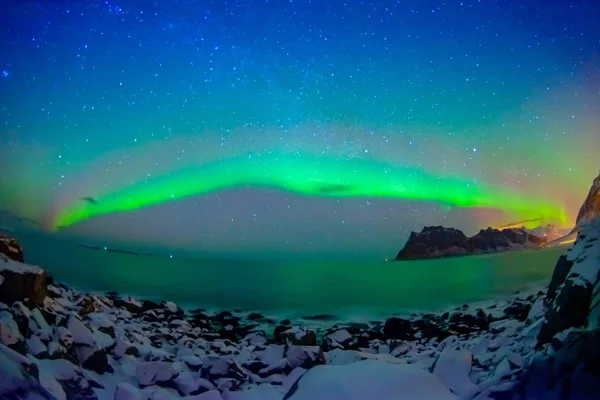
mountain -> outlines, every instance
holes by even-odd
[[[400,250],[395,259],[400,260],[425,259],[490,253],[529,248],[538,248],[546,243],[546,239],[531,233],[524,229],[516,229],[512,228],[500,230],[491,228],[481,230],[474,236],[468,237],[461,231],[454,228],[447,228],[439,226],[424,227],[420,233],[412,232],[404,247]]]
[[[545,239],[546,242],[551,242],[562,237],[570,232],[570,229],[565,232],[564,229],[560,230],[554,225],[549,224],[544,226],[539,226],[533,229],[525,230],[529,233]]]
[[[594,180],[587,196],[577,215],[576,224],[574,231],[579,230],[583,225],[600,216],[600,173]]]

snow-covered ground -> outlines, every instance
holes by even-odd
[[[430,314],[414,314],[409,318],[392,317],[384,321],[334,321],[323,318],[278,321],[254,313],[210,312],[203,310],[184,311],[172,302],[156,303],[113,294],[101,295],[86,293],[58,284],[51,284],[42,305],[28,307],[20,301],[10,306],[0,303],[0,394],[10,398],[140,399],[248,400],[393,399],[492,399],[495,392],[509,391],[534,357],[545,349],[535,350],[536,338],[544,318],[543,293],[519,294],[477,309],[465,305],[449,312]],[[14,272],[40,273],[36,268],[4,259],[1,267]]]

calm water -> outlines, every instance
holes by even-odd
[[[102,291],[114,291],[147,297],[154,297],[171,300],[185,306],[199,306],[231,309],[238,308],[271,312],[294,310],[301,313],[330,313],[339,315],[353,310],[382,313],[392,313],[407,309],[438,309],[453,305],[486,300],[548,282],[557,259],[564,249],[517,252],[471,257],[409,262],[277,262],[255,263],[210,261],[130,255],[85,249],[57,242],[36,239],[16,234],[26,248],[26,258],[29,263],[40,265],[53,274],[56,279],[82,289]]]

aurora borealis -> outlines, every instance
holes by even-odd
[[[53,2],[25,1],[0,4],[0,227],[41,230],[48,234],[102,242],[211,252],[393,255],[410,232],[430,224],[453,226],[471,233],[480,228],[535,218],[565,226],[570,225],[600,165],[600,45],[598,41],[600,7],[595,1],[557,2],[475,1],[270,2],[266,1],[60,1]]]

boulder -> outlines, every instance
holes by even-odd
[[[34,305],[42,305],[48,293],[48,284],[52,283],[51,275],[38,267],[20,263],[0,255],[0,302],[10,305],[18,301]]]
[[[313,346],[317,345],[317,337],[315,332],[311,330],[305,328],[299,327],[295,327],[286,330],[281,333],[279,337],[281,342],[286,343],[291,345],[308,346]]]
[[[469,376],[472,368],[473,354],[464,350],[456,350],[446,347],[438,356],[432,369],[432,373],[442,381],[453,393],[461,398],[472,398],[477,391],[477,386],[472,383]]]
[[[24,399],[47,400],[54,400],[59,398],[41,385],[38,379],[39,372],[34,362],[22,355],[1,344],[0,345],[0,399]]]
[[[383,334],[386,339],[392,339],[409,340],[413,339],[414,335],[414,331],[411,324],[411,321],[401,318],[393,317],[386,320],[383,331]]]

